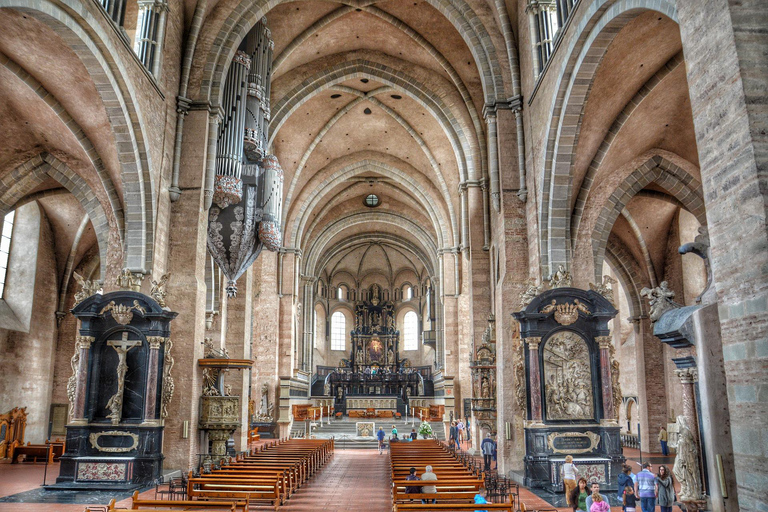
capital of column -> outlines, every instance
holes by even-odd
[[[529,350],[538,350],[539,346],[541,342],[541,337],[529,337],[524,339],[527,344],[528,344]]]
[[[88,350],[91,346],[94,341],[95,341],[95,337],[89,336],[82,336],[78,335],[76,339],[76,345],[78,349],[84,349]]]
[[[698,373],[697,368],[684,368],[682,369],[676,369],[675,373],[680,380],[684,384],[692,384],[698,381]]]
[[[147,340],[149,344],[151,350],[159,350],[161,346],[161,344],[165,342],[167,338],[163,337],[155,336],[151,337],[147,337]]]
[[[599,345],[600,350],[606,349],[606,350],[610,349],[610,347],[612,343],[612,337],[610,336],[597,336],[595,339]]]

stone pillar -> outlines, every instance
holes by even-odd
[[[87,423],[85,416],[85,401],[87,390],[89,357],[91,345],[96,339],[91,336],[77,336],[75,347],[76,352],[79,354],[76,373],[73,375],[74,393],[70,424],[74,425]]]
[[[661,450],[657,435],[660,427],[668,422],[666,390],[664,384],[664,354],[663,347],[659,339],[652,335],[653,327],[648,317],[636,318],[635,329],[635,339],[638,404],[638,409],[642,450],[648,452]]]
[[[686,362],[695,365],[693,358],[684,358],[675,361],[679,366],[674,372],[680,380],[682,385],[683,413],[687,420],[697,444],[700,446],[699,437],[699,425],[698,416],[696,408],[696,399],[695,384],[698,379],[698,372],[695,366],[687,366]],[[684,360],[682,366],[679,362]]]
[[[540,379],[539,352],[539,345],[541,342],[541,337],[530,337],[524,339],[528,346],[528,364],[529,370],[530,392],[529,394],[531,403],[531,420],[535,423],[540,423],[542,420],[542,399]]]
[[[600,367],[602,386],[602,394],[603,416],[601,422],[609,421],[612,422],[617,418],[616,412],[614,410],[611,361],[610,360],[610,349],[612,338],[611,336],[599,336],[595,338],[599,345],[600,351]]]
[[[155,413],[156,409],[156,401],[158,381],[158,373],[159,355],[162,344],[166,339],[162,337],[147,337],[150,348],[147,384],[145,395],[144,414],[144,424],[156,422],[157,418]]]
[[[497,128],[496,105],[492,104],[487,104],[482,111],[486,121],[487,131],[488,175],[490,179],[490,186],[491,200],[493,207],[497,213],[500,209],[500,189],[499,166],[498,133]]]
[[[768,378],[765,367],[768,356],[768,271],[768,224],[766,220],[766,199],[768,188],[768,149],[765,77],[768,72],[768,60],[765,55],[764,29],[768,24],[768,13],[762,0],[731,1],[725,0],[679,0],[676,4],[678,14],[706,208],[707,222],[711,244],[711,262],[716,290],[731,422],[734,460],[738,489],[730,489],[728,503],[738,491],[738,508],[743,511],[768,510],[768,451],[755,448],[768,446],[768,429],[764,428],[765,394]]]

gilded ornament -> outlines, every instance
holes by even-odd
[[[575,323],[578,319],[579,312],[583,312],[587,316],[591,314],[590,310],[582,303],[578,299],[574,299],[574,304],[569,303],[557,304],[555,299],[552,299],[551,303],[545,306],[541,309],[541,313],[548,314],[554,312],[554,318],[559,324],[567,326]]]
[[[613,290],[613,285],[617,281],[610,276],[604,274],[603,278],[603,282],[600,284],[589,283],[590,289],[598,293],[608,300],[611,304],[615,306]]]
[[[123,290],[127,290],[136,292],[140,292],[142,281],[144,277],[143,274],[130,272],[130,270],[126,268],[121,273],[116,280],[117,286]]]
[[[150,296],[163,308],[167,308],[165,298],[167,294],[166,287],[168,280],[170,276],[170,273],[165,273],[159,281],[151,280],[152,286],[150,292]]]
[[[122,304],[116,304],[115,301],[110,301],[100,312],[102,315],[107,312],[111,313],[116,322],[122,325],[126,325],[132,321],[134,310],[146,315],[146,310],[139,304],[137,300],[134,300],[133,306],[129,306]]]
[[[168,338],[165,344],[163,385],[162,389],[161,404],[161,417],[164,418],[168,416],[168,406],[174,394],[175,384],[172,376],[171,375],[171,370],[175,362],[171,354],[171,349],[173,345],[172,340]]]
[[[593,432],[586,432],[582,433],[574,432],[562,432],[560,433],[550,433],[547,438],[548,444],[553,453],[560,454],[579,454],[594,451],[598,446],[601,439],[599,435]],[[580,448],[574,448],[560,449],[555,447],[555,441],[560,438],[587,438],[590,443],[590,447]]]
[[[106,431],[90,434],[89,439],[91,447],[101,452],[116,453],[122,453],[129,452],[137,448],[139,440],[139,435],[129,432],[112,430],[114,431]],[[133,440],[131,446],[123,447],[102,447],[98,442],[101,436],[114,436],[129,437]]]
[[[76,272],[72,272],[75,279],[80,286],[80,290],[75,293],[74,298],[73,308],[87,298],[98,293],[102,293],[101,283],[97,281],[86,280]]]

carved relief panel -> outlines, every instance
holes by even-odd
[[[594,405],[590,357],[589,350],[586,340],[576,333],[571,331],[560,331],[551,336],[543,346],[543,367],[546,415],[546,420],[590,420],[594,418]]]

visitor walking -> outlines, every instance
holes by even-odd
[[[624,493],[624,489],[628,486],[634,489],[634,482],[631,476],[632,475],[630,466],[625,463],[622,467],[622,471],[619,475],[617,484],[618,494],[618,499],[623,500]]]
[[[594,502],[595,495],[598,495],[602,500],[602,501],[607,503],[607,497],[600,494],[599,492],[600,488],[599,483],[593,482],[590,487],[591,495],[586,498],[586,508],[588,512],[592,512],[592,506]]]
[[[451,422],[449,430],[449,446],[454,447],[455,445],[456,450],[460,450],[460,447],[458,443],[458,439],[456,423],[455,421]]]
[[[571,506],[573,511],[587,512],[586,500],[589,496],[589,492],[587,488],[587,480],[583,477],[578,480],[576,488],[572,490],[570,498]]]
[[[661,512],[672,512],[675,500],[675,494],[673,477],[667,467],[663,465],[660,465],[658,471],[656,478],[656,485],[658,505],[660,506]]]
[[[668,449],[668,443],[667,445],[668,437],[667,432],[664,426],[662,425],[659,432],[658,437],[661,447],[662,453],[665,457],[669,454]]]
[[[378,444],[378,448],[379,454],[383,454],[382,453],[385,447],[384,441],[385,439],[385,433],[383,429],[383,427],[380,427],[377,433],[377,437],[379,442]]]
[[[629,486],[625,486],[623,495],[622,499],[623,509],[626,512],[636,512],[636,497],[634,493],[633,487]]]
[[[637,474],[635,489],[635,494],[640,499],[642,512],[654,512],[655,508],[655,502],[656,492],[655,487],[656,481],[656,477],[651,471],[651,464],[647,462],[643,464],[643,470]]]
[[[491,436],[489,431],[484,439],[481,444],[481,450],[483,455],[484,465],[484,471],[488,472],[491,468],[491,463],[493,455],[495,448],[495,443]]]
[[[459,444],[463,443],[464,439],[464,424],[463,422],[460,418],[457,423],[457,435]]]
[[[565,457],[565,462],[561,467],[561,477],[563,482],[567,505],[572,506],[570,498],[572,491],[576,486],[576,477],[578,470],[575,464],[573,464],[573,458],[570,454]]]

